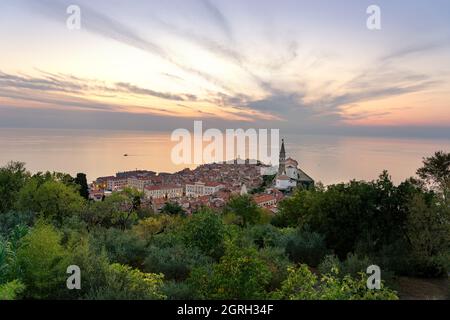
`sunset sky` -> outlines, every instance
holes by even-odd
[[[286,131],[368,133],[384,132],[423,135],[450,135],[450,2],[446,0],[420,1],[403,0],[391,1],[371,0],[321,1],[281,0],[200,0],[140,1],[98,0],[94,1],[0,0],[0,127],[59,128],[85,128],[167,130],[188,126],[194,120],[204,120],[208,126],[281,128]],[[381,7],[382,30],[373,31],[366,29],[367,7],[374,3]],[[66,9],[71,3],[81,6],[81,30],[69,30],[66,26]]]

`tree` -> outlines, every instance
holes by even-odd
[[[407,223],[407,232],[411,247],[411,251],[414,261],[417,265],[415,266],[416,270],[420,275],[431,276],[446,276],[450,265],[450,208],[441,204],[436,201],[428,201],[421,195],[417,195],[410,203],[410,213]]]
[[[129,265],[135,267],[141,267],[145,258],[146,247],[147,243],[130,230],[122,230],[114,228],[104,229],[103,227],[91,232],[93,239],[92,243],[97,249],[97,251],[101,251],[104,248],[111,262]]]
[[[227,250],[225,255],[221,258],[220,263],[214,265],[211,271],[206,267],[195,269],[192,272],[189,280],[193,287],[197,289],[201,297],[209,299],[264,299],[266,295],[265,288],[269,283],[271,279],[271,275],[269,269],[259,255],[256,249],[247,247],[241,248],[234,246],[230,246]]]
[[[113,264],[109,266],[106,276],[106,285],[89,294],[91,295],[87,298],[99,300],[150,300],[165,299],[165,295],[162,293],[163,279],[163,274],[144,273],[138,270],[125,265],[117,264]]]
[[[149,242],[156,236],[163,233],[168,233],[177,229],[181,229],[183,226],[186,220],[184,217],[176,215],[160,214],[162,215],[156,215],[139,221],[133,228],[133,232],[137,235],[142,239]]]
[[[147,256],[144,262],[144,271],[155,273],[162,273],[165,275],[165,279],[178,281],[185,281],[193,268],[208,264],[212,262],[212,259],[206,256],[196,247],[188,247],[182,244],[177,244],[177,243],[170,247],[163,247],[151,246],[148,250]]]
[[[272,221],[272,224],[279,227],[292,227],[296,228],[297,226],[305,224],[304,218],[305,219],[307,210],[313,207],[320,196],[325,190],[317,190],[314,188],[306,190],[301,188],[296,190],[293,196],[285,198],[278,204],[279,212]]]
[[[292,261],[296,263],[306,263],[310,266],[314,267],[318,266],[321,261],[326,255],[328,250],[325,244],[325,240],[323,236],[317,233],[299,229],[296,234],[292,235],[286,246],[286,252],[290,259]]]
[[[32,230],[22,239],[17,255],[17,262],[20,278],[26,287],[26,297],[36,299],[45,299],[58,298],[61,291],[65,289],[66,283],[66,269],[69,265],[67,259],[67,254],[61,244],[61,234],[52,226],[42,221],[38,221]]]
[[[30,175],[25,168],[25,164],[20,162],[10,162],[5,166],[0,168],[0,213],[6,212],[12,209],[17,197],[19,190],[23,187]]]
[[[331,273],[323,275],[320,279],[310,271],[307,265],[301,265],[296,268],[292,267],[288,268],[288,277],[282,284],[281,288],[272,293],[272,298],[283,300],[398,300],[396,293],[388,288],[382,283],[381,290],[371,290],[367,288],[367,275],[361,274],[356,279],[349,276],[340,277],[338,268],[334,268]]]
[[[36,178],[31,178],[20,191],[17,199],[16,206],[18,210],[35,212],[47,219],[47,218],[51,219],[60,225],[65,218],[74,215],[79,214],[83,208],[84,202],[75,187],[66,185],[64,183],[53,180],[49,180],[42,183]]]
[[[449,200],[450,190],[450,153],[446,153],[442,151],[437,151],[432,157],[424,158],[423,162],[423,166],[417,170],[417,174],[427,183],[431,186],[430,187],[444,195],[444,199]]]
[[[237,216],[240,220],[239,224],[244,227],[255,224],[259,223],[261,219],[261,210],[253,200],[250,195],[241,195],[237,196],[232,196],[226,206],[224,210],[224,214],[233,214]]]
[[[183,229],[183,237],[187,246],[199,248],[205,255],[218,259],[223,255],[224,249],[225,226],[219,216],[215,213],[208,209],[202,209],[201,211],[196,213],[191,217],[188,220]]]
[[[30,227],[33,225],[35,218],[35,214],[29,211],[25,212],[17,211],[7,211],[9,212],[0,215],[0,237],[2,236],[7,237],[11,231],[18,226],[24,226]]]
[[[91,227],[98,226],[107,227],[119,227],[124,230],[129,228],[137,222],[139,218],[137,210],[139,209],[137,205],[136,198],[142,196],[141,193],[134,189],[127,188],[119,192],[115,192],[110,196],[106,197],[104,201],[89,203],[88,210],[85,210],[81,215],[83,220]]]
[[[169,202],[165,203],[161,210],[161,213],[172,215],[184,215],[186,214],[184,210],[178,203],[172,202]]]
[[[79,190],[80,196],[87,200],[89,199],[89,189],[87,181],[86,174],[82,173],[78,173],[74,181],[79,187],[80,188]]]
[[[416,194],[423,192],[419,186],[415,185],[410,181],[406,181],[398,186],[393,184],[387,172],[383,172],[377,180],[371,182],[353,181],[329,186],[325,189],[303,190],[296,193],[290,198],[281,203],[279,216],[276,221],[278,225],[299,226],[300,228],[308,226],[311,231],[324,235],[327,247],[333,250],[341,259],[345,259],[349,252],[355,252],[356,248],[363,249],[366,254],[376,254],[385,246],[405,239],[406,233],[406,222],[409,210],[408,205],[411,198]]]
[[[89,235],[85,234],[78,234],[76,233],[71,235],[67,245],[66,251],[68,255],[67,260],[67,265],[75,265],[79,267],[81,271],[81,289],[77,290],[63,290],[58,297],[58,299],[84,299],[101,288],[107,285],[106,280],[106,274],[109,268],[109,261],[106,252],[103,250],[97,250],[91,243]],[[66,274],[66,278],[70,275]]]

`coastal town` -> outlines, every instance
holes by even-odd
[[[297,161],[291,158],[286,158],[285,144],[283,139],[280,150],[278,167],[251,161],[238,159],[221,163],[202,164],[193,170],[187,169],[174,173],[161,173],[145,170],[137,170],[117,173],[115,176],[99,177],[91,184],[89,198],[95,201],[101,201],[113,193],[129,188],[135,189],[142,193],[144,199],[143,204],[152,208],[155,212],[159,212],[167,202],[178,203],[189,215],[204,206],[216,209],[224,207],[232,195],[241,194],[239,195],[250,194],[257,205],[268,210],[273,213],[277,213],[277,204],[285,197],[292,193],[293,189],[299,187],[308,187],[314,185],[314,180],[301,169]]]

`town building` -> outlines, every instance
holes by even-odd
[[[274,206],[277,204],[277,199],[274,195],[268,194],[264,194],[260,195],[255,195],[253,198],[253,199],[258,206],[262,208],[266,208]]]
[[[151,199],[162,199],[160,198],[168,199],[179,198],[183,196],[183,192],[184,190],[182,186],[170,185],[161,185],[159,186],[146,186],[144,189],[144,193],[146,198]]]
[[[278,171],[275,182],[276,188],[280,190],[288,190],[293,188],[302,186],[307,188],[314,185],[314,180],[298,167],[298,162],[290,157],[286,159],[286,153],[285,146],[283,138],[279,158],[279,166]]]
[[[152,178],[146,177],[130,177],[127,179],[127,183],[128,187],[137,189],[138,191],[143,192],[145,187],[152,184]]]
[[[126,178],[125,178],[111,177],[113,178],[109,178],[106,183],[107,187],[107,190],[114,191],[118,191],[122,190],[126,187],[128,182]]]
[[[186,184],[186,196],[191,197],[198,197],[210,195],[216,193],[225,187],[226,186],[222,183],[218,182],[197,182],[194,184]]]

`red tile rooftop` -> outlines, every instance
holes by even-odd
[[[253,197],[254,201],[259,204],[262,203],[264,203],[270,201],[276,200],[276,198],[272,195],[257,195]]]
[[[162,205],[166,203],[167,201],[167,199],[163,198],[155,198],[157,199],[152,199],[152,203],[155,205]]]

